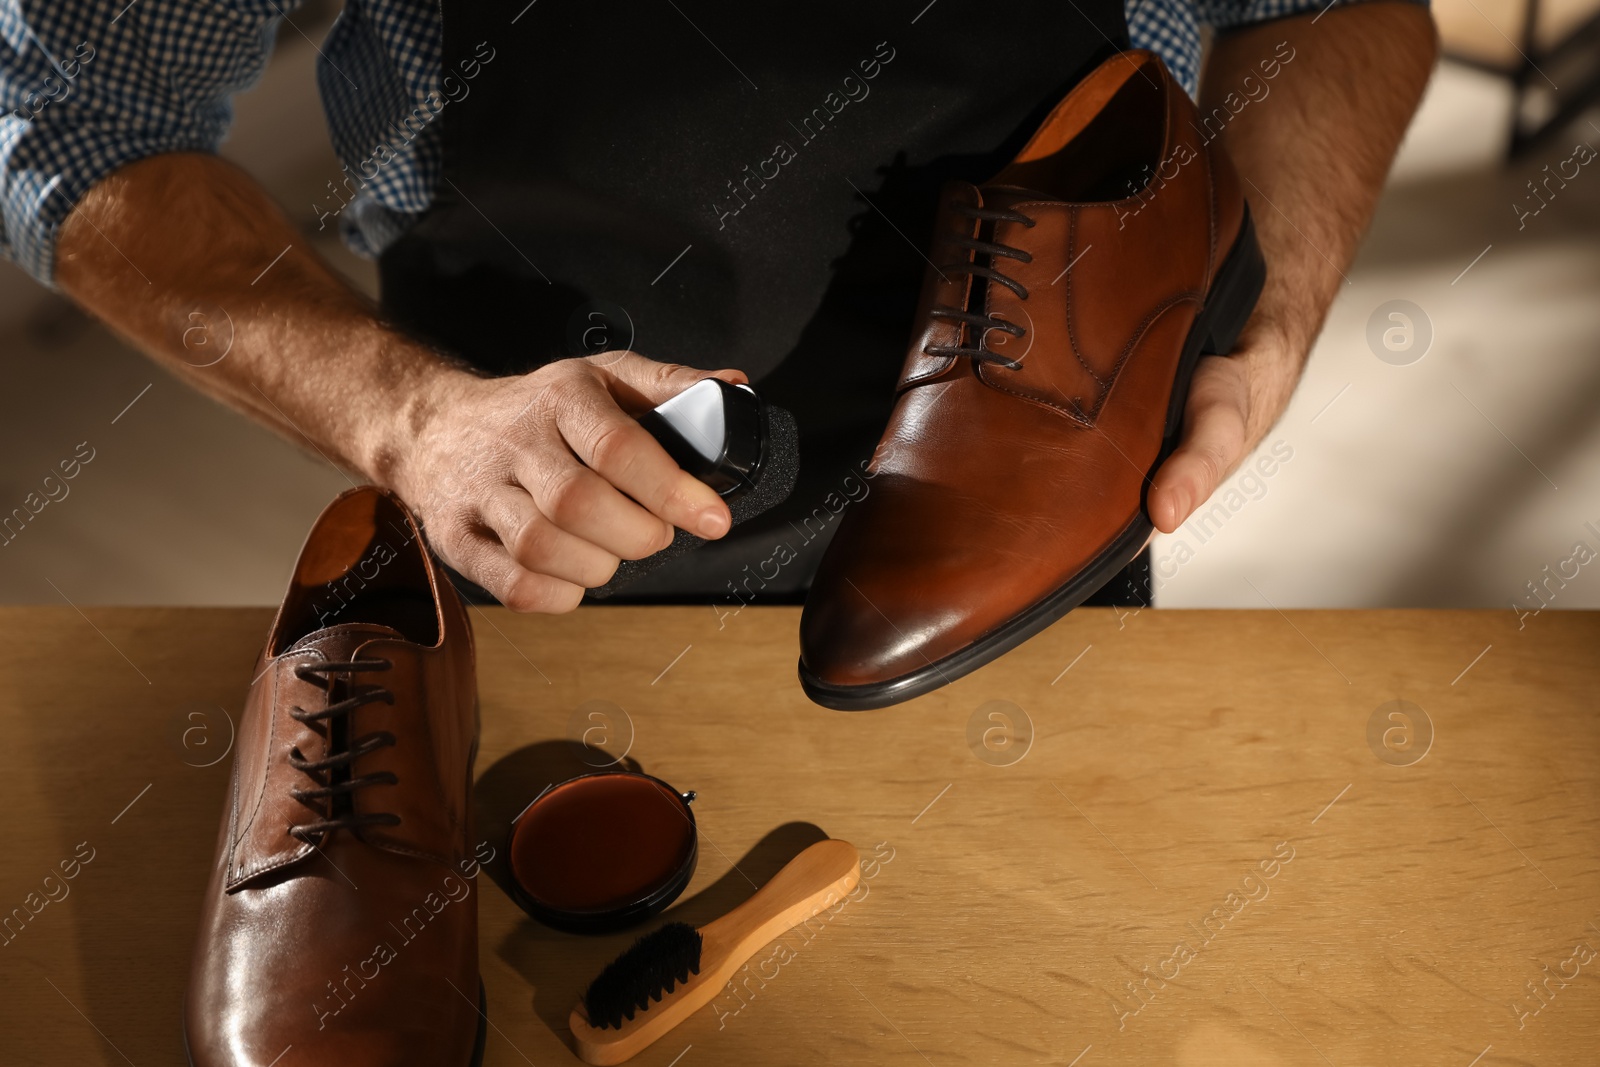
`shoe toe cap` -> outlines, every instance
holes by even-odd
[[[947,639],[961,629],[967,613],[960,606],[934,598],[915,598],[894,575],[876,571],[870,577],[855,568],[843,568],[833,581],[813,586],[801,622],[801,666],[808,676],[828,687],[849,688],[879,685],[933,665]]]
[[[813,583],[801,620],[801,669],[811,683],[830,688],[884,687],[910,674],[940,675],[940,661],[964,649],[1031,599],[1026,576],[1038,566],[1020,558],[1008,544],[978,530],[953,528],[950,503],[889,483],[846,518]],[[960,525],[974,526],[970,517]]]

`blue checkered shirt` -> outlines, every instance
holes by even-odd
[[[215,152],[229,129],[232,97],[259,79],[281,23],[304,0],[0,0],[0,252],[49,285],[57,230],[87,188],[125,164],[163,152]],[[349,0],[321,47],[317,76],[332,142],[361,194],[338,217],[346,239],[359,253],[376,254],[429,205],[442,168],[438,126],[428,121],[400,126],[418,108],[441,100],[439,9],[434,0]],[[1202,25],[1224,28],[1323,8],[1330,0],[1126,0],[1131,42],[1158,52],[1191,94],[1197,85]],[[394,145],[393,157],[373,165],[374,148]]]

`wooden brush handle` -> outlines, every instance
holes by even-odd
[[[700,972],[618,1028],[599,1029],[590,1025],[580,1001],[569,1019],[579,1056],[587,1063],[603,1067],[627,1061],[711,1001],[754,953],[785,931],[842,901],[860,880],[858,849],[846,841],[826,840],[809,846],[743,904],[701,929],[703,939]]]

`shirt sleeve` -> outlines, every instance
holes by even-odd
[[[1200,23],[1218,29],[1228,29],[1290,16],[1322,11],[1337,6],[1348,6],[1365,0],[1196,0],[1195,6]],[[1428,7],[1430,0],[1407,0]]]
[[[1125,0],[1124,6],[1131,43],[1136,47],[1151,49],[1161,56],[1184,89],[1192,96],[1197,93],[1201,63],[1201,27],[1224,30],[1295,15],[1302,15],[1361,0]],[[1426,6],[1430,0],[1407,0]]]
[[[0,197],[0,253],[46,284],[52,285],[56,232],[89,187],[124,165],[157,154],[181,151],[214,152],[224,139],[232,116],[231,97],[258,80],[271,49],[278,20],[300,0],[237,0],[201,3],[183,0],[0,0]]]

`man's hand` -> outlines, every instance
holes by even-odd
[[[1149,500],[1152,521],[1161,532],[1172,533],[1216,490],[1221,483],[1263,439],[1287,405],[1303,367],[1305,352],[1297,352],[1283,336],[1258,319],[1251,319],[1231,355],[1202,357],[1195,369],[1186,406],[1182,444],[1158,471]]]
[[[585,589],[606,583],[622,559],[640,559],[669,545],[676,526],[708,540],[724,536],[732,523],[727,507],[713,490],[682,470],[634,417],[709,376],[739,385],[748,379],[738,370],[709,372],[653,362],[631,352],[609,352],[585,359],[562,360],[521,377],[483,379],[455,370],[442,382],[411,450],[396,460],[392,486],[419,513],[433,548],[443,559],[515,611],[564,612],[577,606]]]
[[[655,363],[627,351],[561,361],[526,376],[485,380],[397,332],[377,317],[367,300],[342,283],[251,178],[221,160],[200,154],[172,154],[131,163],[92,188],[62,228],[57,247],[57,281],[66,292],[188,383],[373,482],[393,488],[422,516],[430,543],[443,558],[516,610],[560,612],[576,606],[584,589],[605,583],[621,559],[644,557],[669,543],[674,525],[709,539],[725,535],[731,519],[714,491],[681,470],[633,417],[712,374],[732,383],[746,380],[738,371],[707,372]],[[217,354],[188,348],[196,321],[226,321],[229,341]]]
[[[1379,1],[1338,7],[1319,15],[1283,19],[1219,35],[1207,63],[1200,96],[1201,115],[1231,115],[1218,138],[1238,169],[1267,265],[1267,285],[1232,355],[1204,357],[1196,367],[1186,407],[1182,442],[1154,476],[1148,502],[1151,519],[1162,533],[1176,530],[1263,439],[1286,407],[1328,309],[1365,231],[1395,152],[1431,72],[1438,47],[1432,21],[1424,6]]]

